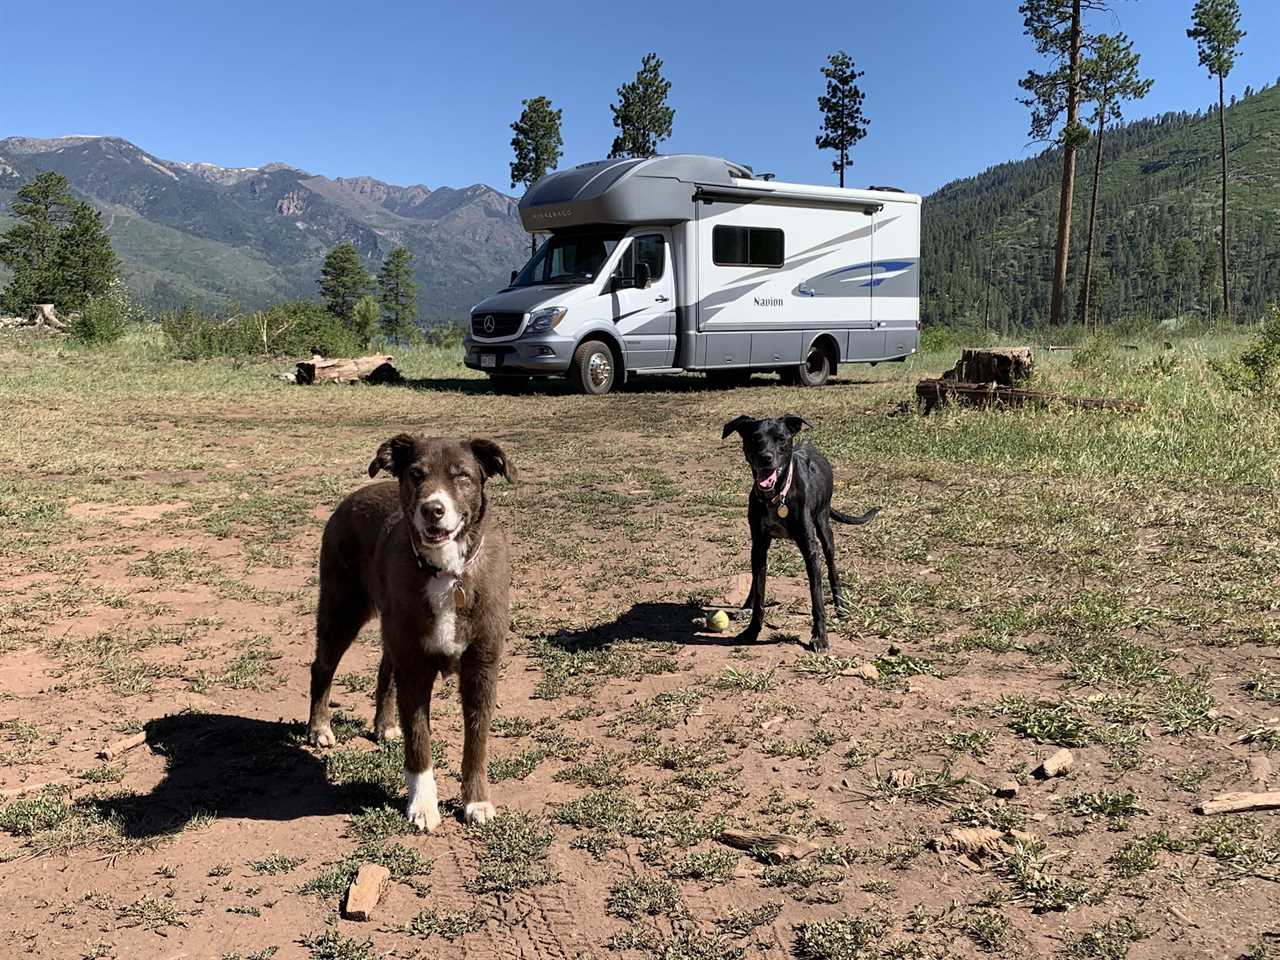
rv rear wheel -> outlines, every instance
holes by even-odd
[[[603,395],[609,393],[613,387],[618,374],[616,359],[609,345],[599,340],[590,340],[581,344],[575,351],[569,372],[569,380],[577,392],[592,395]]]
[[[805,362],[794,368],[790,376],[785,378],[790,383],[808,387],[816,387],[825,385],[829,380],[831,373],[831,359],[828,353],[822,346],[816,344],[811,347]]]

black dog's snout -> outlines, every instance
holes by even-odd
[[[429,501],[420,505],[420,509],[424,516],[429,519],[434,521],[438,521],[443,518],[445,511],[444,504],[438,501]]]

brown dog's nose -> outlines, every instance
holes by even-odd
[[[421,509],[426,517],[434,521],[438,521],[445,515],[445,508],[442,502],[436,501],[428,501],[422,505]]]

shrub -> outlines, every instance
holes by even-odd
[[[1080,371],[1095,371],[1104,372],[1115,363],[1117,351],[1117,344],[1114,334],[1108,330],[1103,330],[1088,337],[1074,350],[1070,363],[1073,368]]]
[[[104,292],[89,297],[79,311],[70,316],[70,338],[81,343],[94,345],[113,343],[122,337],[130,324],[136,321],[137,315],[128,291],[122,282],[116,277]]]
[[[1260,400],[1274,400],[1280,387],[1280,306],[1273,306],[1270,318],[1265,321],[1260,331],[1238,357],[1225,361],[1210,361],[1210,366],[1219,376],[1229,390]]]
[[[230,357],[263,356],[302,356],[317,353],[326,356],[349,356],[361,352],[364,345],[335,318],[319,305],[305,301],[291,301],[254,313],[219,319],[190,305],[161,317],[161,326],[172,353],[182,359],[196,360],[219,356]]]

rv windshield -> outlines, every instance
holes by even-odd
[[[543,284],[586,284],[596,278],[621,238],[621,232],[596,232],[553,235],[538,251],[512,283],[512,288]]]

